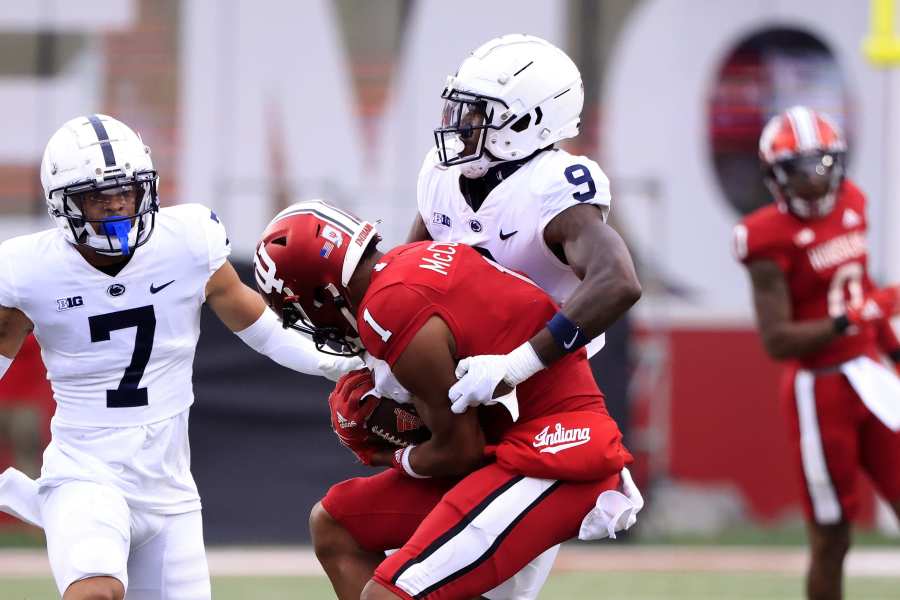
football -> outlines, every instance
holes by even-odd
[[[377,406],[366,422],[365,427],[372,442],[388,445],[394,447],[405,447],[411,444],[417,444],[428,440],[431,434],[418,414],[413,404],[400,404],[388,398],[382,398]]]

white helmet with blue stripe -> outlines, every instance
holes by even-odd
[[[149,149],[135,132],[122,122],[106,115],[96,114],[75,118],[65,123],[49,140],[43,155],[40,173],[49,215],[72,244],[87,246],[103,255],[126,255],[147,242],[152,232],[159,205],[157,192],[158,176],[153,167]],[[84,195],[101,192],[114,194],[117,190],[134,192],[135,203],[133,215],[112,217],[100,220],[88,220],[82,210]]]

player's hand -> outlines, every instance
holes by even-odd
[[[407,403],[411,402],[411,394],[399,382],[393,374],[387,362],[376,358],[367,353],[364,356],[365,364],[371,371],[376,391],[381,398],[388,398],[401,403]]]
[[[900,286],[895,285],[873,290],[868,293],[860,306],[848,308],[846,314],[847,318],[851,325],[863,325],[880,321],[900,313]]]
[[[342,444],[352,451],[363,464],[370,465],[377,448],[367,441],[367,433],[364,426],[366,421],[378,405],[379,399],[373,392],[374,385],[370,372],[364,368],[347,373],[339,379],[335,388],[328,398],[332,428]]]
[[[471,406],[475,406],[494,403],[493,399],[495,391],[507,374],[506,355],[481,355],[462,359],[457,366],[455,372],[458,381],[449,390],[448,396],[451,401],[451,411],[457,414],[462,414]]]
[[[448,391],[452,412],[459,414],[464,412],[471,406],[501,403],[510,411],[514,421],[518,419],[518,407],[514,388],[521,383],[545,367],[529,342],[525,342],[507,355],[482,355],[465,358],[458,363],[455,373],[458,380]]]
[[[322,357],[320,358],[317,366],[323,375],[332,381],[336,382],[346,373],[363,368],[365,365],[361,358],[354,356],[350,357],[329,355],[322,353]]]

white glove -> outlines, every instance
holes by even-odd
[[[356,356],[347,357],[343,356],[337,356],[322,353],[317,365],[323,376],[335,382],[342,376],[348,372],[365,367],[365,364],[361,358]]]
[[[394,376],[387,362],[376,358],[367,352],[363,356],[366,365],[372,373],[373,380],[375,385],[374,389],[380,396],[389,398],[399,403],[404,404],[412,402],[411,395]]]
[[[514,392],[498,398],[492,398],[496,388],[502,381],[513,388],[545,367],[538,357],[530,343],[526,342],[507,355],[483,355],[466,358],[460,361],[455,372],[459,381],[450,388],[448,393],[452,412],[459,414],[464,412],[471,406],[495,404],[499,402],[509,409],[515,420],[518,416],[517,402],[514,410],[507,404],[511,401],[515,402]]]
[[[637,519],[637,513],[644,507],[644,500],[626,467],[620,473],[620,484],[618,490],[606,490],[599,495],[594,508],[583,518],[578,537],[582,540],[597,540],[607,538],[616,539],[616,532],[626,530],[635,524]]]

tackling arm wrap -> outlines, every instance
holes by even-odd
[[[319,376],[324,376],[335,381],[345,372],[362,366],[362,361],[356,357],[340,357],[327,355],[318,351],[312,340],[296,331],[283,328],[281,323],[271,310],[266,309],[257,321],[245,329],[235,333],[242,341],[255,350],[283,366],[302,373]]]
[[[6,357],[7,356],[0,355],[0,379],[1,381],[7,371],[11,365],[14,360]]]

